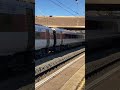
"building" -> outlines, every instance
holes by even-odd
[[[44,25],[50,27],[56,27],[61,28],[74,30],[78,30],[85,29],[85,17],[81,16],[77,17],[79,16],[74,17],[76,16],[36,16],[35,19],[35,24],[39,24]]]

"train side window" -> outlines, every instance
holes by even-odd
[[[84,36],[83,35],[79,35],[79,38],[84,38]]]
[[[65,39],[67,39],[67,34],[63,34],[65,35]]]
[[[40,33],[39,32],[35,32],[35,39],[40,39]]]

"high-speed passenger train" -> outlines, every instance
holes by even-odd
[[[30,62],[34,59],[30,58],[32,57],[31,53],[28,53],[31,55],[28,55],[27,51],[28,52],[34,50],[34,39],[33,41],[34,33],[34,20],[31,19],[34,17],[34,1],[32,0],[0,0],[0,61],[0,71],[6,68],[14,65],[15,67],[15,64],[20,65],[20,63],[25,64],[23,63]],[[33,56],[34,58],[34,55]]]
[[[82,41],[83,43],[85,38],[84,35],[79,32],[62,29],[56,28],[50,28],[45,26],[39,25],[36,24],[35,27],[35,50],[39,52],[39,55],[43,56],[41,55],[48,53],[50,51],[59,51],[65,49],[67,49],[71,47],[77,46],[81,44],[82,44]]]
[[[35,25],[35,43],[35,47],[32,42],[34,40],[29,39],[30,36],[32,39],[32,36],[34,33],[22,32],[1,32],[0,35],[1,46],[0,51],[0,59],[2,60],[0,65],[1,69],[5,67],[3,66],[10,65],[10,67],[12,67],[17,64],[24,64],[24,63],[28,65],[28,63],[31,63],[34,57],[33,51],[35,51],[35,60],[37,55],[38,57],[38,58],[46,55],[50,52],[63,51],[61,50],[67,49],[71,47],[77,46],[83,43],[85,38],[84,35],[80,33],[75,31],[71,31],[63,29],[55,28],[50,28],[40,25]],[[7,65],[6,63],[7,61]],[[8,37],[5,37],[6,36]]]

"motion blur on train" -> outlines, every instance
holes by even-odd
[[[10,0],[12,1],[6,0],[2,0],[1,5],[2,5],[0,9],[0,24],[1,22],[0,33],[0,61],[1,59],[0,66],[0,70],[4,70],[5,68],[7,69],[8,67],[13,68],[17,66],[19,67],[20,65],[23,66],[24,64],[30,66],[29,64],[34,63],[35,58],[34,57],[34,52],[36,58],[41,58],[41,57],[46,55],[51,52],[55,52],[59,51],[80,45],[84,40],[84,35],[80,34],[79,32],[56,28],[49,28],[41,25],[34,25],[34,20],[31,19],[34,18],[34,2],[33,2],[30,0],[24,0],[26,1],[20,0]],[[11,8],[12,6],[12,10]],[[35,39],[34,37],[35,35]]]
[[[36,24],[35,25],[35,52],[36,50],[35,54],[35,58],[37,59],[43,57],[51,52],[55,52],[62,51],[66,49],[68,49],[82,45],[85,40],[85,34],[80,32],[81,31],[72,31],[64,29],[56,28],[51,28],[44,26]]]
[[[22,65],[24,64],[28,65],[28,63],[31,63],[33,59],[32,58],[31,51],[34,50],[34,40],[32,40],[34,35],[34,20],[31,18],[34,18],[34,1],[30,0],[1,0],[0,3],[0,71],[5,69],[5,68],[19,66],[21,63]]]
[[[64,29],[56,28],[51,28],[44,26],[35,24],[35,35],[33,31],[33,33],[35,36],[35,49],[31,48],[33,47],[30,48],[30,46],[33,46],[33,43],[31,43],[33,40],[29,39],[31,36],[32,39],[32,34],[27,32],[4,32],[0,33],[0,36],[2,39],[0,39],[1,42],[3,40],[3,43],[1,44],[0,53],[0,57],[3,57],[5,60],[2,61],[2,67],[5,64],[9,66],[7,67],[13,67],[18,64],[19,65],[26,64],[31,63],[31,58],[30,57],[35,54],[35,56],[34,60],[36,60],[43,57],[48,55],[50,53],[54,53],[68,49],[82,45],[82,44],[85,40],[85,34],[78,31],[72,31]],[[2,45],[5,44],[6,42],[6,45]],[[7,37],[4,36],[7,35]],[[32,41],[30,42],[29,40],[30,40]],[[7,61],[7,64],[6,63]]]
[[[35,51],[34,48],[32,41],[33,43],[33,36],[34,32],[31,33],[31,32],[0,32],[0,40],[2,43],[1,42],[0,52],[0,56],[9,56],[25,53],[25,52],[27,53],[28,51],[32,52],[36,51],[34,52],[39,52],[39,56],[40,55],[46,54],[53,51],[55,52],[56,51],[60,51],[74,47],[81,45],[82,45],[82,44],[85,40],[85,34],[78,31],[72,31],[64,29],[56,28],[50,28],[45,26],[39,25],[36,24],[35,27]],[[31,40],[31,42],[29,41]],[[31,39],[30,38],[31,36]]]

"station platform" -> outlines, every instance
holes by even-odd
[[[61,71],[61,72],[55,76],[45,83],[36,88],[36,90],[78,90],[84,86],[84,83],[85,79],[84,81],[85,71],[85,53],[80,55],[79,55],[71,60],[71,61],[64,66],[59,69],[55,72],[53,74],[57,73],[57,71],[58,73],[60,69]],[[47,78],[51,78],[50,77],[50,75],[45,78],[45,79],[42,80],[44,80]],[[62,70],[61,69],[65,67],[67,67],[66,69]]]

